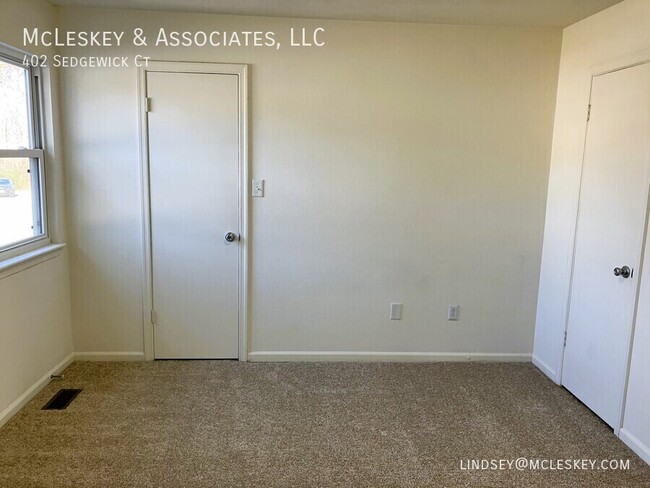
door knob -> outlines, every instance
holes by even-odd
[[[238,239],[238,237],[235,233],[231,232],[227,232],[224,237],[227,243],[228,242],[233,242]]]
[[[616,277],[620,276],[624,278],[629,278],[632,274],[632,270],[627,266],[623,266],[622,268],[616,267],[613,272]]]

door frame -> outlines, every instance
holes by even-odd
[[[582,189],[586,155],[586,147],[589,128],[589,118],[586,118],[580,167],[579,181],[571,240],[571,252],[568,264],[568,291],[564,309],[563,332],[560,344],[561,353],[557,371],[556,381],[559,385],[563,385],[564,363],[566,348],[566,338],[569,331],[569,323],[577,243],[577,234],[580,216]],[[641,252],[638,269],[636,271],[638,277],[632,313],[632,323],[630,327],[629,343],[625,359],[626,369],[619,405],[618,419],[614,427],[614,432],[617,436],[623,424],[626,396],[629,378],[629,371],[634,334],[635,334],[638,305],[642,274],[649,227],[650,211],[650,186],[646,193],[646,212],[644,226],[641,238]],[[589,71],[587,90],[589,111],[591,106],[593,82],[596,77],[609,74],[631,68],[650,63],[650,50],[644,51],[593,66]]]
[[[140,144],[142,232],[143,254],[142,280],[143,286],[143,312],[142,316],[143,338],[145,360],[154,360],[154,331],[151,223],[148,126],[147,109],[148,111],[146,76],[148,72],[193,73],[234,75],[238,78],[239,131],[239,197],[238,208],[239,236],[238,273],[239,277],[238,298],[238,361],[246,361],[248,352],[248,309],[249,209],[249,196],[248,103],[248,66],[244,64],[234,64],[164,61],[149,61],[147,65],[139,68],[137,78]]]

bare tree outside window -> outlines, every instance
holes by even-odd
[[[30,66],[22,66],[16,58],[0,51],[0,252],[44,236],[44,213],[41,183],[42,179],[43,151],[40,137],[38,96],[39,92],[39,77]]]

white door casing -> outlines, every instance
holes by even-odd
[[[636,308],[638,285],[647,219],[650,158],[650,63],[595,76],[592,83],[591,114],[586,139],[575,247],[570,303],[567,326],[567,335],[561,383],[617,431],[620,426],[631,339]],[[635,271],[629,278],[613,275],[613,269],[627,265]]]
[[[145,251],[144,282],[145,291],[144,338],[146,358],[236,358],[247,360],[247,299],[248,195],[246,66],[196,63],[150,62],[148,67],[141,70],[139,78],[142,107],[141,126],[143,174],[143,210]],[[240,237],[230,244],[223,238],[228,231]]]

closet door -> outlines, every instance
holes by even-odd
[[[650,63],[594,77],[592,86],[591,115],[588,127],[581,188],[569,314],[562,380],[563,385],[611,426],[617,429],[620,425],[632,329],[635,315],[639,273],[647,219],[650,160]]]
[[[238,358],[239,262],[239,101],[237,76],[228,74],[166,72],[148,72],[147,77],[147,92],[151,105],[148,115],[151,240],[153,304],[155,312],[155,359],[217,359]]]

